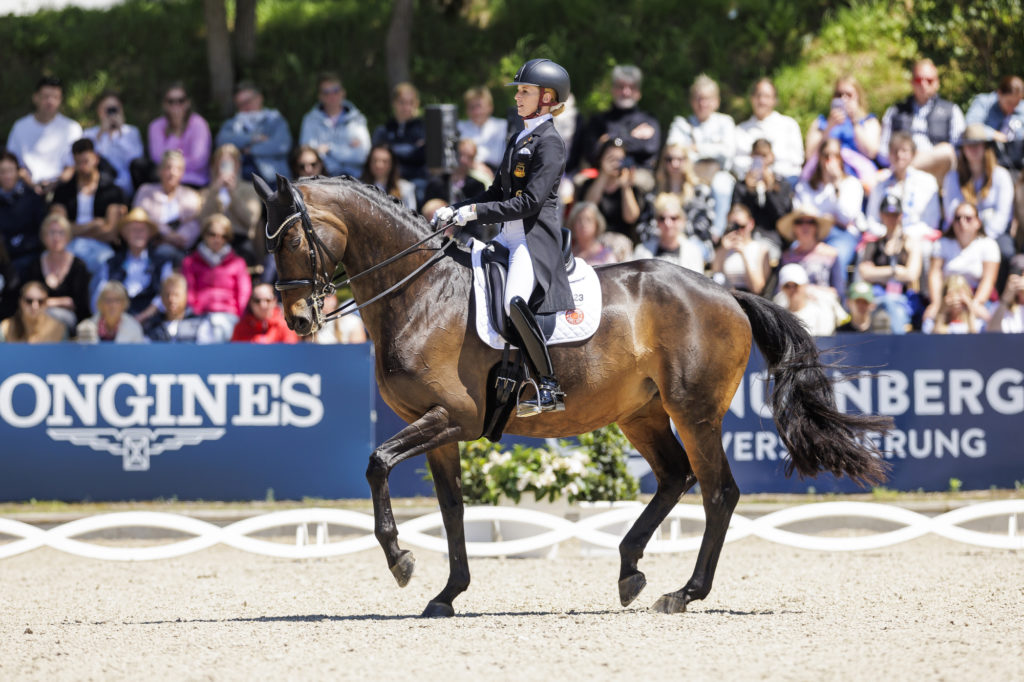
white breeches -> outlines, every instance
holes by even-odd
[[[495,240],[509,249],[509,259],[508,272],[504,296],[504,309],[508,315],[511,301],[516,295],[528,302],[536,285],[535,275],[531,257],[526,242],[526,237],[522,220],[512,220],[504,223],[498,235]]]

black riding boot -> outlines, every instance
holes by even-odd
[[[532,312],[525,301],[520,297],[516,297],[511,301],[509,318],[512,325],[520,337],[521,347],[525,353],[532,370],[537,379],[537,395],[535,399],[523,401],[517,406],[517,416],[522,417],[532,416],[544,412],[564,410],[564,394],[555,378],[550,356],[542,332]]]

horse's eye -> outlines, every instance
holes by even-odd
[[[288,244],[290,250],[294,251],[300,247],[301,243],[301,239],[300,235],[296,234],[291,237]]]

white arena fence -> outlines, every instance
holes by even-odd
[[[104,560],[141,561],[177,557],[221,544],[256,554],[293,559],[328,557],[353,553],[377,547],[371,515],[350,510],[305,508],[263,514],[222,526],[178,514],[142,511],[101,514],[68,522],[46,530],[16,520],[0,518],[0,535],[15,538],[0,545],[0,558],[11,557],[43,546],[84,557]],[[1024,514],[1024,499],[975,503],[932,517],[901,507],[865,502],[830,502],[793,506],[752,519],[734,513],[726,539],[727,543],[753,537],[797,548],[835,552],[877,549],[932,534],[962,543],[997,549],[1024,550],[1024,535],[1019,534],[1017,515]],[[574,522],[539,510],[502,506],[467,507],[465,513],[466,526],[492,524],[506,529],[517,523],[533,532],[517,539],[467,542],[468,554],[474,557],[540,555],[552,556],[558,544],[574,538],[599,553],[616,551],[622,533],[640,514],[644,505],[630,504],[591,515]],[[840,537],[799,533],[783,529],[789,524],[837,517],[871,519],[902,525],[896,530]],[[691,536],[679,537],[680,521],[704,522],[702,506],[680,503],[670,514],[668,539],[661,533],[650,542],[644,553],[676,553],[698,550],[702,529]],[[158,545],[124,547],[78,540],[76,536],[103,531],[134,528],[162,529],[195,536]],[[447,541],[438,534],[443,526],[440,511],[408,520],[397,525],[403,545],[446,554]],[[964,528],[961,524],[993,517],[1007,517],[1006,534],[985,532]],[[295,527],[295,544],[252,537],[253,533]],[[331,526],[349,529],[341,540],[331,541],[328,530]],[[316,528],[312,539],[308,527]]]

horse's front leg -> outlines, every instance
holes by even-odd
[[[447,617],[455,615],[452,600],[468,588],[470,581],[463,520],[464,514],[464,505],[461,486],[461,465],[458,445],[453,443],[429,452],[427,457],[442,515],[447,538],[450,570],[448,581],[444,589],[429,602],[422,616],[429,617]]]
[[[435,406],[417,420],[380,446],[372,453],[366,474],[371,490],[375,520],[375,534],[385,553],[389,568],[400,586],[404,587],[412,576],[415,562],[411,552],[399,548],[397,540],[398,533],[391,506],[388,478],[394,466],[407,459],[446,444],[457,442],[460,429],[450,423],[447,410],[441,406]]]

